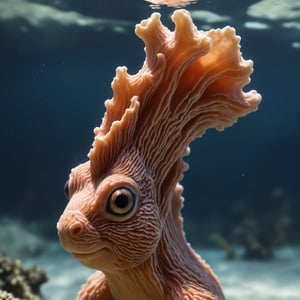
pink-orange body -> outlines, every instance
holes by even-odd
[[[235,122],[237,118],[255,110],[261,97],[256,91],[242,92],[243,87],[248,83],[253,63],[242,58],[239,49],[239,39],[231,27],[206,32],[197,30],[186,10],[176,10],[172,17],[176,27],[173,33],[160,23],[160,16],[156,13],[136,26],[136,33],[145,43],[146,59],[143,66],[136,75],[129,75],[125,67],[118,68],[112,84],[114,97],[106,102],[106,111],[101,126],[95,129],[95,139],[87,162],[72,169],[68,184],[68,196],[70,200],[57,225],[62,246],[83,264],[97,270],[82,287],[77,299],[129,300],[225,299],[218,280],[209,267],[194,251],[185,239],[180,212],[183,200],[179,183],[187,166],[182,160],[189,152],[188,146],[192,140],[203,135],[207,127],[221,130]]]

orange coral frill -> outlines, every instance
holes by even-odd
[[[206,129],[213,128],[220,130],[233,124],[237,118],[257,109],[261,96],[255,91],[243,92],[243,87],[250,82],[249,76],[252,72],[252,61],[243,59],[240,52],[240,37],[235,35],[235,29],[228,27],[206,31],[199,31],[193,23],[189,13],[185,10],[178,10],[173,13],[172,19],[176,27],[174,33],[160,23],[160,14],[156,13],[136,26],[136,34],[145,42],[146,59],[143,66],[136,75],[128,75],[126,66],[117,68],[116,75],[112,83],[114,93],[113,98],[105,102],[106,112],[101,126],[95,129],[95,141],[89,155],[93,173],[98,174],[110,166],[122,149],[130,144],[136,147],[145,161],[145,165],[156,174],[156,178],[161,184],[176,161],[185,155],[187,147],[192,140],[203,135]],[[181,178],[174,178],[175,182]]]

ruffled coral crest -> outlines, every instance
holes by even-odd
[[[214,128],[221,130],[235,122],[237,118],[257,109],[261,97],[256,91],[242,92],[243,87],[250,81],[249,77],[252,72],[252,61],[243,59],[240,53],[239,38],[232,27],[207,31],[198,31],[193,23],[189,13],[185,10],[176,10],[172,17],[176,30],[172,32],[160,23],[160,14],[156,13],[136,26],[136,33],[145,43],[146,59],[142,68],[134,75],[129,75],[125,67],[117,69],[116,76],[112,83],[114,94],[111,100],[106,101],[106,112],[100,127],[95,129],[95,141],[89,155],[92,171],[95,176],[103,171],[117,159],[119,153],[126,147],[134,147],[140,153],[145,165],[154,177],[156,182],[167,195],[171,191],[162,189],[168,185],[170,189],[174,189],[176,182],[181,179],[183,168],[182,159],[190,142],[197,137],[202,136],[207,128]]]

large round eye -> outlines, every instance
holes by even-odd
[[[135,206],[136,201],[135,196],[132,191],[127,188],[123,187],[113,191],[108,200],[107,205],[107,211],[112,214],[119,216],[123,216],[131,212],[132,210]]]
[[[69,199],[69,180],[67,180],[64,186],[64,193],[67,199]]]

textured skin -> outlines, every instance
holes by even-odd
[[[101,126],[95,129],[95,139],[87,162],[71,170],[68,186],[68,196],[70,200],[57,225],[61,245],[83,264],[97,270],[82,287],[77,299],[121,299],[125,300],[170,299],[225,299],[218,280],[209,267],[192,249],[185,239],[180,212],[183,203],[182,188],[179,183],[187,166],[182,160],[189,152],[188,146],[193,139],[203,135],[207,127],[221,130],[235,122],[237,118],[257,109],[261,97],[256,91],[242,92],[243,86],[248,84],[253,62],[242,59],[239,49],[239,39],[231,27],[206,32],[197,30],[186,10],[176,10],[172,17],[177,29],[172,33],[160,23],[160,15],[156,13],[136,26],[136,33],[145,43],[146,59],[143,66],[137,74],[129,75],[124,67],[118,68],[112,84],[114,96],[105,103],[106,111]]]

